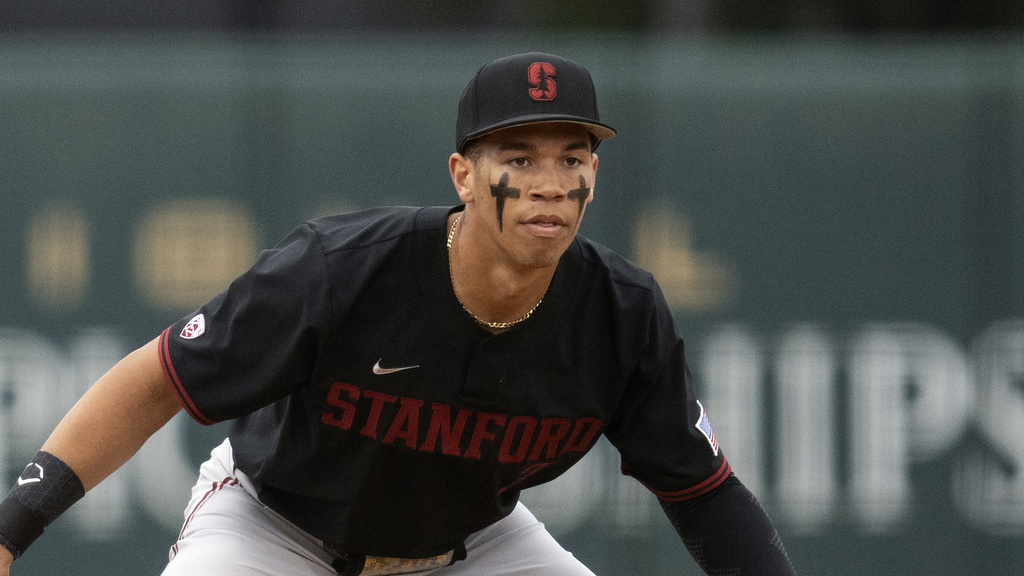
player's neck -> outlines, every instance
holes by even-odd
[[[464,274],[454,273],[453,284],[459,300],[479,319],[487,321],[512,321],[526,314],[544,297],[554,271],[535,271],[528,276],[511,272],[507,267],[497,266],[484,267],[467,265]]]
[[[461,304],[480,323],[516,323],[533,312],[544,297],[554,273],[556,266],[541,268],[517,265],[505,259],[486,254],[481,243],[470,242],[455,229],[450,255],[450,274],[455,293]],[[454,222],[453,218],[449,223],[449,229]],[[491,327],[493,332],[502,331]]]

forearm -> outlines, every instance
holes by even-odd
[[[180,404],[171,387],[166,383],[160,366],[156,339],[128,355],[97,381],[75,405],[57,426],[41,449],[66,462],[76,473],[87,491],[111,474],[135,454],[149,437],[170,420],[180,409]]]
[[[767,515],[755,498],[735,476],[730,476],[723,484],[710,493],[697,499],[677,502],[660,501],[673,526],[696,561],[705,572],[712,575],[725,574],[732,576],[786,576],[795,575],[778,534]]]
[[[5,574],[13,556],[23,553],[48,525],[89,490],[125,463],[153,433],[166,423],[180,408],[177,397],[164,378],[155,340],[126,357],[96,382],[63,419],[19,477],[17,482],[0,504],[0,543],[4,550],[0,555],[0,576]]]

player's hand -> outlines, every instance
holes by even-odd
[[[0,576],[9,576],[10,572],[10,567],[14,559],[11,553],[4,547],[0,546]]]

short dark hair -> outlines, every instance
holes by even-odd
[[[481,138],[476,138],[465,143],[462,155],[470,160],[475,164],[478,163],[484,152],[482,140]]]

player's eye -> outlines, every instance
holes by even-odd
[[[515,157],[508,162],[517,167],[524,167],[528,165],[528,159],[524,157]]]
[[[576,157],[567,157],[566,160],[567,165],[571,167],[578,167],[583,164],[582,160]]]

